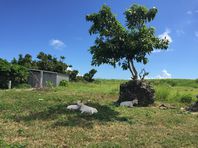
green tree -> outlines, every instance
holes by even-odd
[[[147,26],[147,23],[151,22],[155,17],[157,13],[157,9],[155,7],[148,9],[144,6],[139,5],[135,4],[126,10],[124,14],[126,19],[126,27],[123,26],[116,18],[113,14],[108,6],[103,5],[101,9],[98,13],[94,13],[86,16],[86,20],[93,23],[89,31],[90,35],[94,34],[98,35],[95,41],[95,45],[91,46],[89,50],[92,55],[92,65],[98,66],[102,64],[109,64],[115,67],[117,65],[121,66],[125,70],[130,70],[133,80],[137,80],[139,76],[143,79],[147,74],[143,69],[139,74],[134,63],[136,62],[146,64],[149,62],[147,56],[152,53],[153,49],[167,49],[169,41],[165,38],[161,39],[155,36],[155,31],[154,27]]]
[[[97,71],[98,70],[93,69],[92,68],[89,72],[84,74],[83,76],[84,80],[89,82],[93,82],[95,80],[93,78]]]
[[[43,70],[50,70],[53,69],[49,66],[50,62],[49,64],[50,61],[48,61],[48,55],[43,52],[41,52],[37,55],[37,59],[40,59],[37,61],[38,69]]]
[[[56,57],[54,57],[50,54],[45,54],[44,52],[40,52],[37,56],[37,57],[39,60],[38,62],[37,60],[37,65],[39,69],[44,70],[53,71],[61,73],[65,73],[68,66],[65,62],[64,64],[64,61],[65,57],[61,56],[59,61]]]
[[[32,56],[30,54],[26,54],[23,59],[23,65],[22,66],[29,68],[33,67],[32,66]]]
[[[11,61],[12,64],[18,64],[18,62],[16,58],[13,58]]]
[[[27,68],[24,67],[20,65],[16,64],[11,64],[5,60],[4,60],[0,58],[0,88],[6,88],[8,87],[8,83],[11,79],[12,83],[12,87],[13,87],[19,84],[26,83],[27,81],[27,80],[29,73],[27,69]]]
[[[10,62],[13,64],[18,64],[27,68],[33,68],[33,64],[32,57],[30,54],[26,54],[23,58],[23,55],[21,54],[19,54],[19,57],[17,62],[16,58],[12,58],[14,59]]]
[[[26,70],[28,69],[24,67],[17,64],[11,64],[9,76],[9,80],[13,81],[12,82],[12,86],[17,86],[18,84],[27,83],[28,78],[29,74],[28,70]]]
[[[67,71],[67,73],[69,76],[69,80],[72,81],[77,81],[77,76],[79,72],[78,70],[74,70],[70,71]]]
[[[6,60],[0,58],[0,88],[7,88],[8,86],[9,77],[10,69],[11,65],[10,67],[9,61],[8,63]]]
[[[65,58],[64,56],[60,56],[61,61],[64,62]]]

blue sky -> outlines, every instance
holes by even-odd
[[[74,69],[78,69],[82,75],[83,74],[93,68],[99,70],[95,77],[100,78],[129,79],[131,74],[127,71],[123,71],[119,66],[115,70],[112,66],[105,65],[98,67],[93,67],[90,65],[91,61],[91,56],[88,51],[89,47],[93,45],[95,37],[89,35],[88,30],[91,24],[84,19],[86,15],[94,12],[98,12],[102,5],[106,4],[110,6],[120,22],[125,25],[125,20],[123,12],[133,4],[135,3],[144,5],[150,8],[154,6],[158,8],[158,13],[151,25],[155,27],[157,36],[167,36],[172,41],[169,48],[166,52],[155,52],[149,56],[149,63],[146,65],[137,65],[138,69],[143,68],[150,72],[149,78],[161,78],[165,77],[178,78],[198,78],[198,67],[196,63],[198,63],[198,0],[126,0],[71,0],[73,1],[65,0],[0,0],[0,57],[5,59],[10,60],[14,57],[18,57],[18,54],[24,54],[28,53],[36,57],[40,50],[58,57],[62,55],[66,57],[65,62],[72,65]]]

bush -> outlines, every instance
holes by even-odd
[[[69,76],[69,80],[72,81],[77,81],[77,76],[79,72],[76,70],[72,70],[74,71],[67,71],[67,73]]]
[[[177,83],[173,80],[166,80],[166,83],[173,87],[177,85]]]
[[[50,81],[46,81],[46,87],[49,88],[53,88],[53,83]]]
[[[10,75],[10,80],[12,81],[12,85],[14,86],[24,83],[26,83],[28,78],[29,74],[28,70],[24,67],[19,65],[13,64],[11,66],[9,77]]]
[[[196,79],[195,82],[198,83],[198,79]]]
[[[162,101],[167,101],[168,99],[170,86],[164,85],[159,86],[161,85],[159,85],[155,88],[156,92],[156,99]]]
[[[12,87],[13,87],[20,84],[28,82],[27,81],[27,79],[29,74],[28,70],[24,67],[16,64],[11,64],[5,60],[4,60],[0,58],[0,88],[8,88],[8,83],[11,79],[12,83]]]
[[[59,87],[60,86],[67,87],[68,85],[68,81],[64,80],[60,81]]]
[[[8,88],[9,77],[10,69],[11,66],[7,61],[0,58],[0,88]]]
[[[83,77],[85,81],[89,82],[93,82],[95,80],[93,78],[97,71],[98,70],[93,69],[88,72],[90,73],[85,73]]]
[[[19,84],[14,87],[14,88],[23,89],[27,88],[31,88],[31,85],[24,83],[23,84]]]
[[[189,103],[191,103],[193,99],[192,100],[192,96],[188,95],[185,95],[180,98],[180,102],[185,103],[191,104]]]
[[[83,77],[81,76],[77,76],[76,80],[77,78],[77,81],[84,81]]]

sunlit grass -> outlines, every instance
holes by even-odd
[[[173,85],[167,84],[173,82],[152,82],[156,91],[156,104],[167,103],[165,104],[175,105],[175,109],[162,110],[156,105],[149,107],[129,108],[113,106],[113,102],[118,99],[119,89],[119,84],[125,81],[119,81],[113,80],[109,81],[105,80],[98,80],[94,83],[69,83],[69,87],[60,87],[42,91],[18,89],[8,90],[10,91],[0,90],[0,147],[75,147],[196,147],[198,144],[198,116],[188,113],[180,111],[180,106],[185,106],[188,104],[180,102],[181,97],[185,95],[191,95],[194,102],[198,93],[198,89],[193,80],[193,85],[188,82],[179,82],[184,80],[176,80]],[[87,115],[83,115],[78,112],[74,112],[66,110],[66,106],[77,101],[77,100],[81,100],[98,109],[99,113],[93,116]]]

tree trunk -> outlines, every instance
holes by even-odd
[[[132,79],[135,80],[139,79],[138,78],[138,73],[134,65],[133,60],[128,60],[128,67],[132,75]]]

